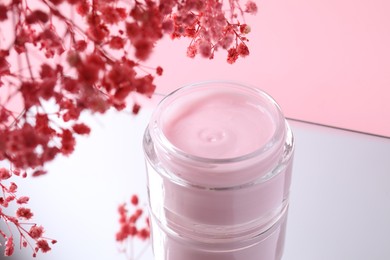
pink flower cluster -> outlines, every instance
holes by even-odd
[[[10,230],[9,224],[13,224],[16,228],[20,237],[20,247],[30,247],[33,252],[33,257],[36,257],[38,251],[45,253],[51,250],[49,243],[53,244],[57,241],[43,236],[44,231],[43,227],[32,223],[25,223],[24,221],[30,220],[34,215],[30,208],[26,207],[29,201],[29,197],[25,196],[17,197],[16,193],[18,188],[16,184],[12,182],[8,185],[3,185],[4,181],[8,180],[12,177],[12,173],[7,168],[0,168],[0,187],[2,191],[2,197],[0,197],[0,217],[6,224]],[[4,256],[9,256],[13,254],[15,246],[14,241],[14,234],[6,234],[5,232],[0,230],[0,236],[4,238],[5,242]],[[2,210],[8,208],[12,202],[16,203],[17,207],[15,215],[8,215]],[[31,227],[28,230],[27,226]],[[31,244],[35,242],[35,245]],[[14,172],[14,174],[19,174]]]
[[[236,12],[238,9],[241,14],[244,12],[253,14],[257,12],[257,5],[252,1],[247,2],[245,11],[242,10],[238,0],[229,0],[230,12],[230,22],[226,17],[223,2],[208,0],[191,0],[177,5],[177,11],[172,15],[172,19],[167,21],[164,25],[164,29],[170,32],[172,38],[188,37],[192,39],[187,51],[187,56],[192,58],[199,54],[203,57],[213,59],[215,51],[221,48],[228,51],[227,62],[231,64],[235,62],[239,56],[244,57],[249,55],[249,50],[246,44],[248,40],[246,36],[250,31],[250,27],[246,23],[241,23],[235,18],[239,15]],[[232,55],[232,53],[237,53],[237,55]]]
[[[128,203],[121,204],[118,208],[119,218],[119,222],[120,226],[119,230],[116,234],[116,241],[119,243],[124,245],[123,253],[128,254],[132,254],[132,252],[127,252],[128,248],[127,243],[132,243],[134,239],[138,239],[142,241],[149,239],[150,235],[150,225],[148,217],[143,217],[143,213],[144,213],[143,209],[139,207],[139,199],[137,195],[133,195]],[[132,207],[132,211],[128,212],[128,206]],[[144,222],[140,224],[142,217]]]
[[[6,41],[0,37],[0,124],[0,162],[10,165],[8,172],[2,167],[0,182],[3,192],[13,194],[12,187],[6,187],[3,181],[14,175],[31,176],[40,176],[46,173],[45,164],[60,155],[69,155],[75,150],[76,136],[90,134],[90,128],[80,119],[83,112],[104,113],[109,109],[124,110],[129,103],[128,99],[131,93],[137,93],[148,97],[152,96],[156,88],[154,81],[155,77],[163,75],[163,68],[157,65],[155,69],[147,69],[143,64],[151,55],[155,45],[165,34],[174,39],[185,37],[191,40],[186,54],[191,58],[199,54],[212,60],[215,52],[221,49],[227,51],[227,63],[234,63],[238,58],[249,55],[247,35],[250,31],[250,27],[243,20],[244,13],[253,14],[257,12],[257,5],[251,0],[242,7],[239,0],[163,0],[132,0],[128,1],[110,0],[6,0],[0,2],[0,31],[10,33]],[[2,213],[10,201],[28,202],[26,196],[11,200],[13,196],[0,199],[0,216],[3,220],[20,228],[17,218],[29,220],[34,214],[27,208],[19,207],[15,217]],[[119,234],[119,240],[136,235],[147,239],[148,232],[137,230],[127,222],[123,222],[123,232]],[[13,236],[5,236],[5,255],[11,255],[13,251]],[[48,251],[47,240],[41,239],[36,242],[37,248],[43,252]],[[133,101],[131,111],[136,115],[142,107]],[[18,112],[9,107],[18,100],[22,103]],[[140,212],[133,216],[133,221],[137,219]]]

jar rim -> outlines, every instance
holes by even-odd
[[[203,81],[190,84],[181,87],[167,95],[160,101],[152,115],[151,120],[148,126],[152,140],[155,140],[160,147],[167,152],[174,154],[176,158],[180,158],[184,160],[188,160],[199,163],[226,164],[244,161],[261,156],[271,151],[278,144],[282,145],[283,143],[285,132],[285,119],[280,107],[274,99],[268,94],[262,90],[254,86],[248,84],[235,81],[226,81],[217,80],[213,81]],[[270,139],[263,145],[251,152],[239,156],[222,158],[215,158],[205,157],[187,153],[173,144],[166,136],[161,126],[162,122],[162,118],[161,113],[170,103],[174,97],[180,94],[184,94],[189,91],[197,88],[199,89],[211,86],[218,88],[223,87],[228,87],[231,89],[235,89],[249,93],[254,94],[265,101],[272,105],[276,114],[271,111],[268,111],[273,117],[275,125],[275,129]]]

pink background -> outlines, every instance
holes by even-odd
[[[213,62],[197,58],[193,60],[185,57],[186,46],[190,43],[186,39],[172,42],[168,39],[159,44],[149,64],[155,66],[160,65],[164,67],[164,75],[157,80],[158,92],[167,93],[182,85],[196,81],[216,79],[234,80],[255,85],[269,93],[278,101],[287,117],[386,136],[390,136],[390,5],[389,0],[361,0],[357,1],[347,0],[305,0],[274,0],[272,1],[257,1],[260,10],[255,17],[248,17],[247,22],[251,25],[250,42],[251,56],[238,61],[235,65],[230,65],[225,62],[225,53],[218,54]]]

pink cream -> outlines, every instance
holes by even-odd
[[[250,100],[246,96],[216,91],[205,96],[201,92],[197,95],[193,95],[184,101],[175,101],[165,114],[166,119],[163,125],[163,131],[167,138],[172,144],[186,153],[201,157],[210,158],[232,158],[253,152],[266,144],[272,137],[275,127],[269,114],[260,107],[256,107],[256,100]]]
[[[153,248],[156,260],[234,260],[279,260],[282,256],[292,164],[293,142],[291,132],[277,105],[268,95],[255,89],[238,84],[225,82],[213,82],[190,86],[173,93],[161,102],[153,116],[145,135],[144,144],[147,161],[148,183],[153,240]]]

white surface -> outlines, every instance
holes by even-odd
[[[302,123],[291,122],[296,139],[296,147],[285,253],[283,260],[386,260],[390,259],[390,159],[390,139],[381,138]],[[61,260],[78,259],[114,260],[127,259],[124,255],[119,253],[115,238],[115,234],[119,227],[118,222],[117,206],[130,198],[133,193],[141,194],[142,201],[146,204],[145,174],[142,147],[142,135],[151,111],[146,110],[136,117],[114,112],[104,116],[90,116],[86,119],[94,126],[90,137],[80,139],[75,153],[68,158],[59,158],[50,165],[49,174],[19,185],[23,193],[31,196],[31,205],[35,213],[35,221],[44,225],[47,231],[46,235],[58,239],[58,244],[53,247],[53,251],[47,254],[39,254],[36,259],[50,259]],[[25,250],[23,254],[9,259],[30,259],[31,251]],[[141,259],[152,260],[151,248]]]
[[[296,148],[291,195],[291,204],[289,214],[285,255],[284,260],[365,260],[369,259],[382,260],[390,259],[390,153],[390,139],[381,138],[323,127],[300,123],[291,123],[296,137]]]

